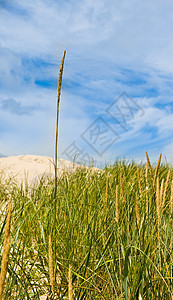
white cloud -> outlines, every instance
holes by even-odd
[[[66,46],[68,49],[77,52],[76,46],[79,54],[81,49],[85,56],[89,53],[97,57],[103,57],[115,59],[128,62],[135,60],[138,65],[141,62],[149,63],[150,66],[165,68],[163,63],[167,56],[166,68],[170,68],[171,60],[169,61],[172,55],[171,25],[173,18],[170,12],[172,9],[172,3],[168,0],[163,3],[162,1],[153,2],[147,1],[143,2],[133,1],[129,4],[129,1],[109,1],[109,6],[106,0],[98,0],[94,1],[86,0],[81,2],[77,1],[60,2],[48,1],[34,1],[32,0],[28,2],[14,1],[20,6],[27,11],[28,15],[24,17],[7,12],[3,12],[1,20],[1,34],[4,45],[17,52],[39,55],[50,55],[55,57],[57,49],[62,49]],[[91,51],[88,47],[91,46]]]

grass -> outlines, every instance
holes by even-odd
[[[146,167],[140,164],[137,168],[135,163],[126,164],[121,162],[116,162],[113,166],[107,167],[100,173],[92,173],[88,170],[77,170],[71,174],[63,174],[57,183],[57,196],[56,224],[54,224],[54,182],[49,182],[46,186],[41,181],[38,188],[30,191],[15,187],[10,190],[13,203],[13,208],[11,226],[11,248],[9,258],[7,283],[4,292],[4,299],[38,299],[42,294],[54,295],[54,299],[69,299],[68,295],[73,299],[139,299],[139,295],[144,299],[171,299],[172,283],[172,209],[171,187],[173,176],[173,170],[162,164],[159,168],[156,183],[153,188],[153,178],[149,173],[146,181]],[[0,241],[2,246],[6,216],[5,209],[1,216],[1,230]],[[56,241],[56,256],[53,257],[51,245],[52,234],[54,225],[56,228],[56,236],[52,236]],[[1,204],[1,209],[6,203],[7,194],[3,185],[0,190]],[[159,193],[164,178],[165,185],[161,189],[166,189],[165,200],[161,202],[158,201]],[[152,175],[156,169],[151,166]],[[169,182],[165,183],[169,173]]]
[[[8,213],[7,217],[4,231],[5,231],[4,237],[3,250],[3,255],[1,260],[1,264],[0,281],[0,300],[2,299],[3,292],[4,288],[5,281],[8,269],[8,265],[10,249],[10,230],[11,220],[12,208],[11,197],[9,200],[8,209]]]
[[[156,167],[151,166],[148,154],[146,152],[146,165],[117,161],[112,165],[99,172],[88,169],[77,169],[70,173],[63,173],[59,179],[57,175],[58,127],[60,95],[65,51],[64,52],[59,75],[58,91],[55,148],[55,180],[47,183],[42,180],[37,188],[28,189],[27,185],[19,187],[8,183],[4,184],[0,183],[0,225],[0,259],[1,263],[0,284],[0,299],[39,299],[43,294],[49,299],[110,299],[132,299],[173,299],[173,257],[172,253],[173,203],[173,171],[172,167],[161,165],[161,154]],[[11,202],[6,201],[10,197]]]

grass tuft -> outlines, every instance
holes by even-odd
[[[55,212],[53,199],[54,195],[54,180],[43,185],[43,182],[29,193],[22,187],[10,186],[13,203],[13,217],[11,221],[11,228],[9,232],[9,220],[10,212],[6,217],[6,212],[3,208],[6,202],[5,187],[1,184],[0,194],[1,224],[0,236],[1,254],[3,245],[9,245],[7,237],[10,233],[11,238],[10,247],[9,259],[5,268],[3,261],[4,253],[1,258],[1,272],[8,269],[6,284],[2,287],[4,299],[38,299],[42,295],[47,295],[50,299],[50,287],[53,299],[68,299],[70,294],[75,299],[134,299],[138,299],[140,294],[143,299],[171,299],[172,285],[172,236],[173,214],[173,184],[172,169],[163,165],[159,167],[155,187],[149,175],[146,191],[146,166],[139,165],[142,194],[139,190],[139,180],[137,176],[137,166],[132,163],[115,162],[115,164],[99,172],[93,172],[89,169],[75,169],[70,173],[63,173],[57,183],[57,208]],[[164,208],[161,201],[165,188],[164,184],[170,172]],[[146,195],[151,209],[146,211]],[[107,205],[105,201],[105,192],[107,196]],[[156,169],[152,166],[153,174]],[[3,239],[4,228],[6,233]]]

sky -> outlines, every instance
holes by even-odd
[[[173,159],[173,46],[172,32],[173,22],[173,0],[142,1],[136,0],[85,0],[81,1],[73,0],[31,0],[27,1],[17,0],[0,0],[0,154],[8,156],[28,154],[54,156],[55,130],[58,75],[63,53],[66,48],[60,106],[59,126],[58,157],[79,162],[99,166],[112,163],[118,159],[130,159],[145,162],[145,152],[147,151],[153,163],[157,161],[160,153],[162,153],[162,162],[172,163]]]

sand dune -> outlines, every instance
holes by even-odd
[[[26,155],[19,156],[15,156],[0,158],[0,173],[1,183],[11,178],[11,182],[19,184],[27,182],[30,185],[34,185],[38,183],[42,177],[46,177],[53,178],[54,176],[54,162],[53,158],[48,156]],[[72,162],[62,159],[58,159],[58,175],[62,174],[63,171],[70,171],[74,168],[81,167],[80,165],[74,164],[74,166]]]

